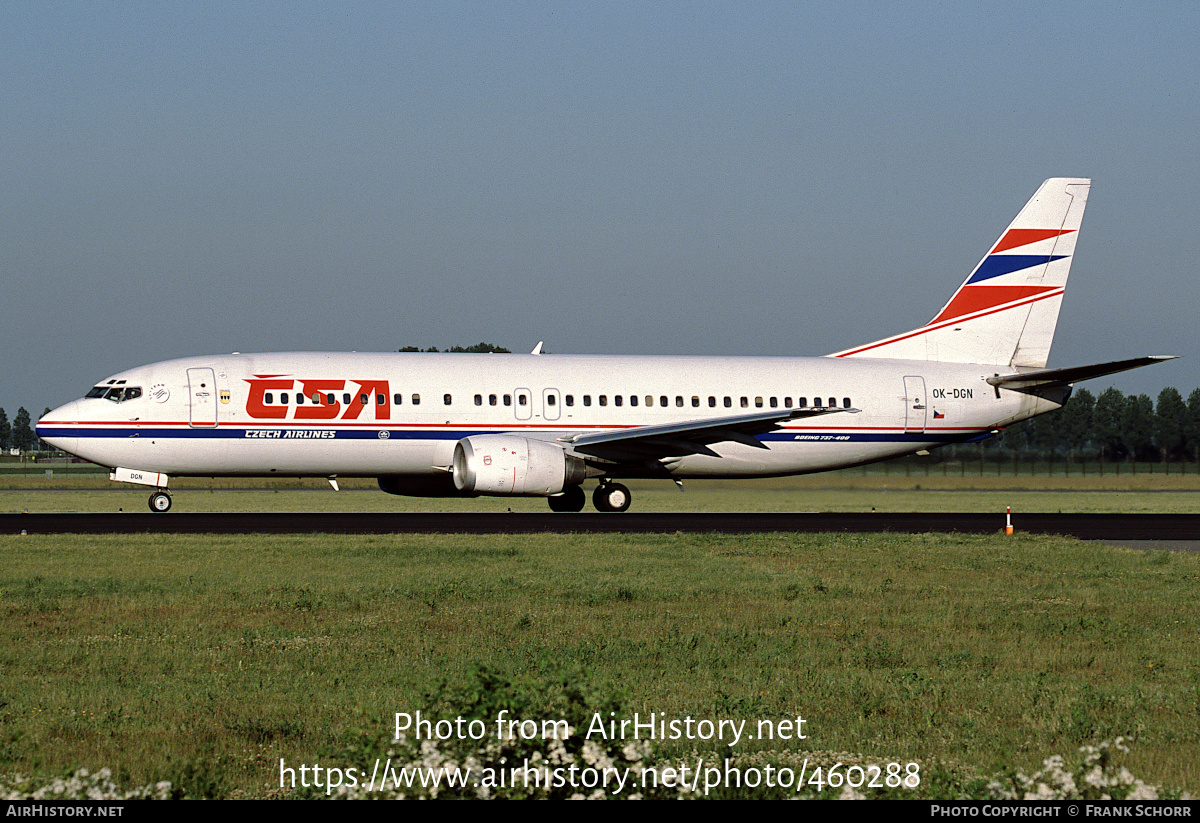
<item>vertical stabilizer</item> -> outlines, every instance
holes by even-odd
[[[1091,181],[1084,178],[1054,178],[1046,180],[941,311],[926,326],[829,356],[926,360],[1040,368],[1046,365],[1086,203]]]

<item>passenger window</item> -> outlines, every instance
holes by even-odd
[[[790,397],[786,397],[785,399],[784,397],[784,404],[786,408],[791,408],[792,406],[792,400]]]
[[[723,400],[724,407],[728,408],[732,407],[732,400],[730,396],[725,396]]]
[[[614,398],[614,405],[618,407],[622,406],[623,402],[623,397],[620,395],[615,395]]]
[[[574,400],[573,395],[567,394],[564,398],[566,406],[570,407],[574,405]]]
[[[660,396],[659,405],[664,408],[669,406],[669,400],[667,396]]]
[[[474,402],[476,406],[482,406],[482,395],[476,394],[474,397]]]
[[[415,392],[412,396],[412,405],[420,405],[420,395]]]
[[[360,405],[365,406],[369,404],[369,396],[366,394],[361,394],[359,399]]]
[[[717,403],[715,396],[708,396],[708,407],[716,407]]]
[[[452,402],[452,398],[451,394],[447,393],[448,394],[444,394],[444,405],[450,406]]]
[[[591,395],[583,395],[583,404],[586,408],[591,406]]]
[[[528,396],[523,394],[518,396],[518,404],[522,406],[527,405],[528,401]]]
[[[493,394],[489,394],[489,406],[497,406],[497,395]]]
[[[771,408],[778,408],[778,401],[777,397],[772,396],[769,400],[769,404]]]
[[[758,408],[762,408],[764,404],[763,397],[761,396],[755,396],[755,406]]]
[[[606,395],[600,395],[598,398],[598,404],[602,407],[607,406],[607,399]]]
[[[740,397],[740,406],[743,408],[749,408],[749,403],[748,398],[745,396]]]
[[[348,406],[351,402],[351,395],[348,393],[344,393],[342,401],[343,405],[347,405]]]
[[[639,401],[637,395],[630,395],[630,406],[637,406]],[[619,401],[617,405],[620,405]]]
[[[546,397],[546,401],[548,406],[553,406],[556,404],[555,400],[555,396],[552,394],[548,394]]]
[[[512,399],[510,394],[504,394],[503,397],[503,405],[507,407],[512,405]]]
[[[333,393],[329,393],[326,395],[327,405],[331,406],[335,405],[335,397]]]
[[[288,405],[289,401],[289,395],[286,393],[281,393],[281,404]]]
[[[273,404],[274,400],[273,399],[273,394],[269,392],[264,394],[264,404],[268,405]]]
[[[394,405],[402,405],[402,395],[398,393],[394,395],[393,400]]]
[[[381,394],[376,394],[376,403],[378,406],[382,406],[386,405],[386,396]]]
[[[296,405],[304,405],[304,397],[299,391],[296,395]]]
[[[847,409],[852,408],[851,399],[847,397],[848,398],[843,398],[843,408]]]
[[[802,408],[807,407],[807,398],[801,396],[798,401],[798,406]]]

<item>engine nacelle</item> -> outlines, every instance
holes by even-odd
[[[582,458],[567,454],[563,447],[552,443],[508,435],[479,435],[462,439],[456,445],[453,460],[453,482],[458,491],[469,494],[549,496],[559,494],[566,487],[582,484],[587,470]]]

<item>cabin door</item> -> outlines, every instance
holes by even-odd
[[[558,420],[561,414],[560,407],[561,398],[558,389],[548,388],[543,390],[543,402],[542,415],[545,420]]]
[[[518,388],[514,390],[514,413],[517,420],[528,420],[532,415],[532,396],[530,390],[526,388]]]
[[[926,405],[925,383],[923,377],[917,376],[904,376],[905,396],[905,433],[924,433],[926,426],[927,404]]]
[[[189,388],[190,404],[189,425],[193,427],[217,427],[217,404],[218,394],[214,370],[210,368],[189,368],[187,372]]]

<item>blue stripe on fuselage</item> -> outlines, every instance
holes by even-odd
[[[500,427],[491,429],[454,429],[334,428],[305,427],[301,428],[237,428],[227,427],[205,428],[72,428],[39,427],[39,438],[126,439],[131,437],[169,439],[259,439],[283,442],[299,442],[329,440],[457,440],[477,435],[513,433],[512,429]],[[980,438],[987,435],[988,430],[907,432],[897,431],[865,432],[834,429],[814,430],[787,429],[756,436],[759,441],[771,443],[868,443],[877,442],[951,443]],[[547,428],[537,432],[573,431]]]

